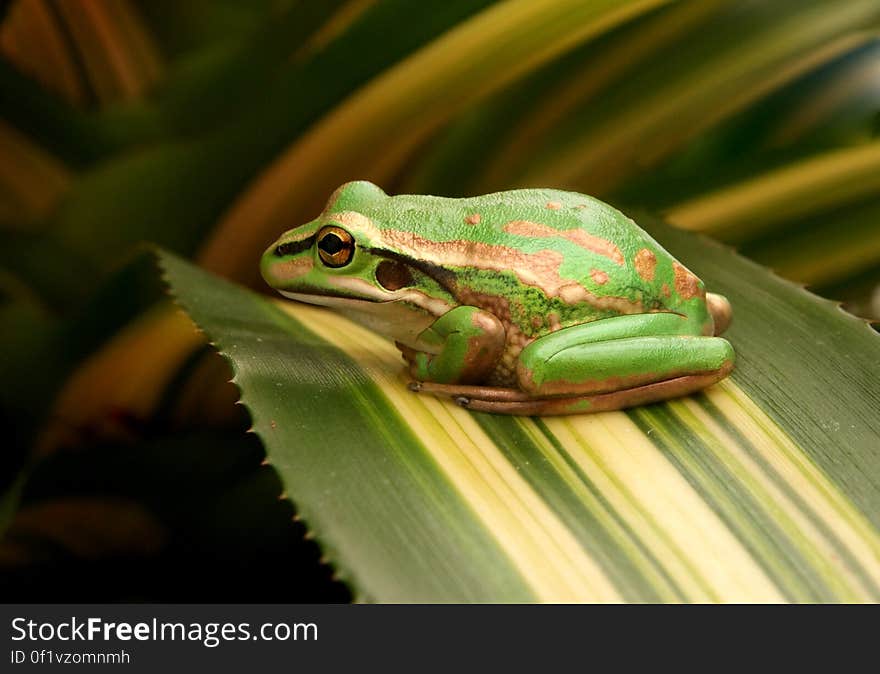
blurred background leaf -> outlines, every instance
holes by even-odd
[[[60,540],[38,523],[59,504],[99,521],[116,509],[155,534],[156,546],[125,550],[125,541],[99,546],[104,556],[77,566],[83,573],[123,557],[136,565],[163,558],[171,542],[187,534],[142,489],[122,479],[126,469],[107,454],[137,451],[146,471],[159,476],[165,439],[178,449],[188,436],[205,472],[216,458],[196,448],[211,433],[243,434],[248,425],[224,364],[164,298],[150,261],[137,252],[142,240],[160,244],[229,278],[259,288],[256,259],[277,232],[312,218],[334,186],[354,178],[378,179],[386,190],[465,196],[524,185],[570,188],[601,197],[628,212],[661,212],[674,224],[724,240],[759,262],[872,320],[880,319],[880,38],[880,7],[875,0],[711,0],[596,2],[577,0],[327,0],[193,0],[9,0],[0,4],[0,357],[2,417],[12,431],[0,464],[8,514],[22,498],[22,521],[11,518],[17,559],[36,559],[21,541],[41,542],[32,588],[60,575],[54,559],[85,559],[75,541]],[[80,472],[119,470],[89,493],[69,495],[43,464],[75,455]],[[164,596],[157,585],[109,590],[105,596]],[[305,556],[303,577],[323,578],[321,564]],[[314,597],[340,597],[338,585],[317,583]],[[242,579],[235,596],[247,597],[248,580]],[[107,484],[130,485],[111,494]]]

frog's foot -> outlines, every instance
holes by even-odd
[[[421,392],[435,395],[452,397],[458,401],[465,400],[478,400],[486,402],[520,402],[531,401],[532,397],[519,389],[502,387],[449,384],[440,384],[432,382],[413,381],[408,384],[408,388],[414,392]]]
[[[474,383],[484,381],[491,372],[502,353],[505,345],[505,329],[496,316],[475,306],[461,305],[445,313],[417,336],[417,343],[425,350],[418,350],[399,342],[395,344],[408,364],[411,376],[416,380],[443,383],[453,383],[457,382]]]
[[[500,391],[515,391],[521,397],[486,396],[462,394],[456,397],[456,402],[467,409],[474,411],[513,415],[540,415],[544,416],[591,413],[617,410],[660,401],[697,392],[725,378],[733,368],[733,364],[729,363],[715,371],[694,375],[686,375],[644,385],[602,394],[548,398],[531,398],[514,389],[500,389]]]

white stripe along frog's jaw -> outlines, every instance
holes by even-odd
[[[391,292],[377,290],[376,296],[384,299],[361,299],[346,297],[279,291],[281,295],[296,301],[335,309],[349,318],[379,334],[401,342],[413,348],[425,349],[425,345],[420,344],[417,337],[434,322],[436,318],[452,308],[447,302],[433,298],[417,290],[409,289]]]

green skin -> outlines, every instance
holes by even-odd
[[[687,394],[717,382],[731,372],[735,355],[728,341],[716,336],[730,323],[730,304],[721,295],[707,294],[702,283],[630,219],[603,202],[578,193],[539,189],[517,190],[464,199],[411,195],[389,196],[372,183],[357,180],[337,189],[318,218],[283,234],[263,255],[260,268],[267,283],[291,299],[332,307],[394,340],[409,365],[413,390],[452,396],[469,409],[510,414],[560,414],[617,409]]]

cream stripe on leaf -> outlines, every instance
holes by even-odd
[[[548,601],[614,601],[622,599],[599,567],[584,551],[567,527],[560,522],[544,501],[518,473],[468,412],[450,403],[428,396],[416,396],[405,387],[399,377],[400,357],[390,342],[325,310],[296,306],[296,315],[303,317],[319,335],[354,353],[369,375],[377,381],[391,404],[420,438],[449,481],[487,526],[540,599]]]
[[[767,515],[773,517],[801,558],[803,563],[824,586],[822,599],[854,601],[879,598],[871,581],[865,583],[860,569],[851,568],[846,561],[852,557],[848,550],[844,556],[838,536],[828,536],[834,529],[817,526],[807,503],[800,499],[791,498],[787,490],[782,489],[737,440],[734,434],[728,432],[695,401],[676,403],[676,411],[684,406],[702,423],[718,448],[717,457],[731,467],[739,484],[753,492],[756,502],[768,508]],[[772,451],[772,438],[766,437],[751,445]],[[736,391],[736,384],[730,381],[723,386],[732,392]],[[753,432],[754,425],[744,427],[747,432]],[[845,526],[843,519],[837,519],[837,526]]]
[[[559,443],[580,473],[593,482],[601,495],[634,535],[659,561],[665,574],[673,581],[686,600],[708,601],[713,599],[710,589],[698,578],[693,569],[661,529],[657,528],[653,520],[640,506],[638,496],[627,490],[625,486],[594,457],[590,450],[589,444],[583,433],[577,433],[565,419],[548,419],[543,421],[549,434]],[[613,436],[605,435],[602,441],[613,445],[617,451],[618,446]],[[587,423],[598,423],[594,418]]]
[[[570,445],[584,448],[580,461],[592,461],[593,469],[601,469],[628,499],[642,521],[662,543],[664,552],[658,555],[682,587],[691,593],[690,599],[698,601],[780,601],[782,597],[765,574],[708,505],[675,468],[655,444],[623,412],[593,416],[584,416],[549,422],[548,427],[556,434],[558,426],[568,426],[582,441]]]
[[[803,601],[856,599],[860,597],[840,575],[840,569],[829,569],[829,550],[821,549],[824,542],[801,511],[758,470],[732,436],[724,432],[698,404],[692,401],[673,401],[668,406],[655,410],[637,410],[634,414],[653,429],[679,470],[718,514],[789,599]]]
[[[687,261],[690,268],[707,283],[708,287],[727,296],[734,309],[734,321],[726,336],[738,354],[733,378],[757,424],[773,435],[783,428],[788,440],[779,440],[779,448],[788,447],[787,458],[835,497],[837,516],[855,526],[863,543],[876,539],[880,524],[880,454],[875,450],[880,444],[880,336],[862,321],[840,310],[836,304],[819,298],[731,252],[644,216],[640,221],[674,256]]]
[[[863,514],[858,511],[834,483],[800,450],[786,433],[733,383],[710,390],[707,397],[729,421],[730,426],[745,436],[750,444],[784,484],[800,497],[804,511],[817,520],[841,542],[857,562],[873,587],[870,592],[876,597],[880,583],[880,536]]]
[[[652,552],[627,525],[621,516],[608,502],[590,478],[574,464],[556,437],[550,434],[542,420],[527,418],[512,419],[495,415],[477,415],[478,422],[502,450],[521,475],[530,482],[578,538],[582,545],[602,566],[626,599],[638,601],[682,601],[685,596],[659,563]]]

